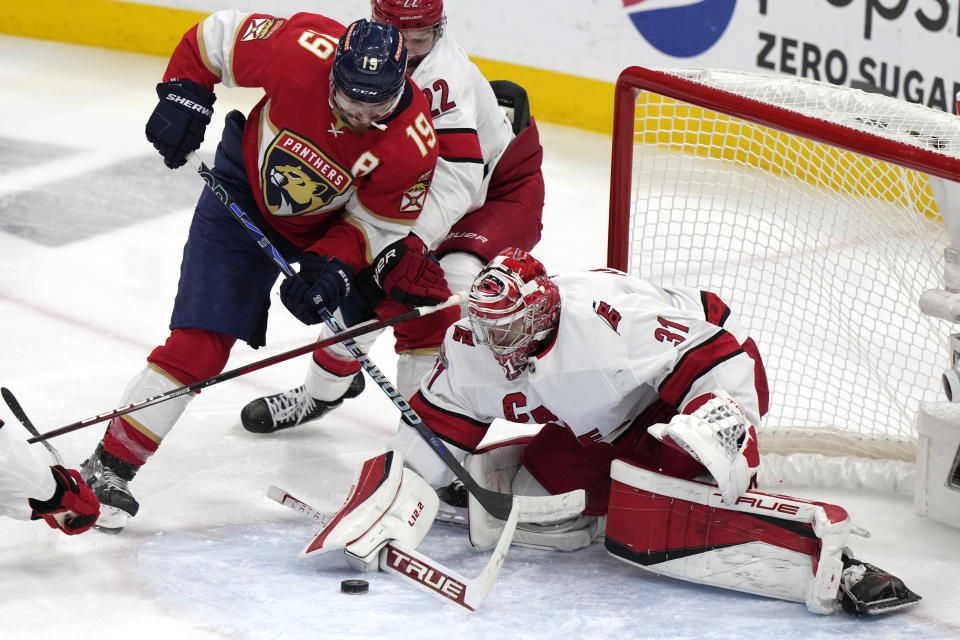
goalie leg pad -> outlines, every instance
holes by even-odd
[[[851,525],[846,512],[840,507],[783,496],[748,491],[731,506],[726,506],[716,485],[668,477],[621,460],[615,460],[611,470],[613,484],[607,524],[605,545],[610,555],[653,572],[694,582],[804,603],[814,613],[832,613],[838,609],[838,590],[843,567],[841,556]]]
[[[302,556],[310,556],[344,548],[364,534],[384,515],[396,496],[402,476],[403,464],[402,455],[391,450],[365,461],[356,475],[344,504],[318,532],[302,552]]]
[[[531,437],[503,440],[478,450],[464,458],[464,466],[468,473],[484,488],[508,494],[512,493],[513,479],[520,465],[523,453]],[[493,517],[486,511],[473,495],[468,494],[468,505],[469,537],[473,547],[482,552],[494,548],[504,528],[504,522]]]
[[[438,499],[432,488],[412,470],[403,469],[403,455],[391,450],[365,461],[356,476],[345,503],[320,530],[301,553],[305,557],[345,548],[349,565],[364,570],[377,570],[377,553],[392,538],[416,548],[426,534],[436,514]]]
[[[389,541],[395,541],[410,549],[416,549],[429,531],[439,506],[439,499],[435,491],[426,481],[410,468],[404,468],[399,489],[395,498],[384,515],[365,533],[359,538],[345,547],[345,557],[349,566],[362,571],[378,571],[379,553]]]

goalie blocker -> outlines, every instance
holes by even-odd
[[[845,510],[835,505],[752,491],[745,492],[730,506],[725,505],[717,485],[668,477],[618,458],[611,466],[612,486],[604,546],[611,555],[652,572],[693,582],[804,603],[813,613],[830,614],[842,607],[849,612],[874,614],[890,611],[918,602],[920,597],[909,590],[899,579],[873,566],[854,559],[845,545],[852,526]]]

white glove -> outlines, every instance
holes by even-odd
[[[706,467],[716,482],[722,494],[724,504],[732,506],[741,495],[755,483],[759,462],[756,431],[746,418],[741,408],[727,392],[719,389],[692,400],[688,405],[701,405],[690,414],[679,414],[666,424],[661,423],[650,426],[648,432],[663,443],[683,450]],[[701,404],[705,397],[710,398]]]

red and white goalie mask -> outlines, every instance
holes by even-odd
[[[558,324],[561,305],[558,287],[547,275],[542,264],[522,249],[509,248],[499,253],[478,275],[471,288],[468,306],[469,316],[476,340],[490,348],[495,358],[505,370],[507,379],[512,381],[525,370],[529,358],[552,338]]]

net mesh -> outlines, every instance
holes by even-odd
[[[948,241],[925,174],[698,105],[696,86],[714,87],[798,114],[796,121],[815,132],[821,120],[953,158],[960,154],[960,122],[956,117],[878,95],[801,79],[723,71],[669,70],[668,74],[691,81],[691,95],[679,100],[643,90],[637,92],[634,121],[628,271],[666,285],[694,286],[718,293],[749,328],[764,358],[771,389],[771,409],[759,431],[761,451],[781,453],[809,452],[911,461],[916,444],[915,417],[920,402],[943,400],[939,374],[947,363],[948,322],[920,314],[918,300],[924,290],[942,287],[943,251]]]

